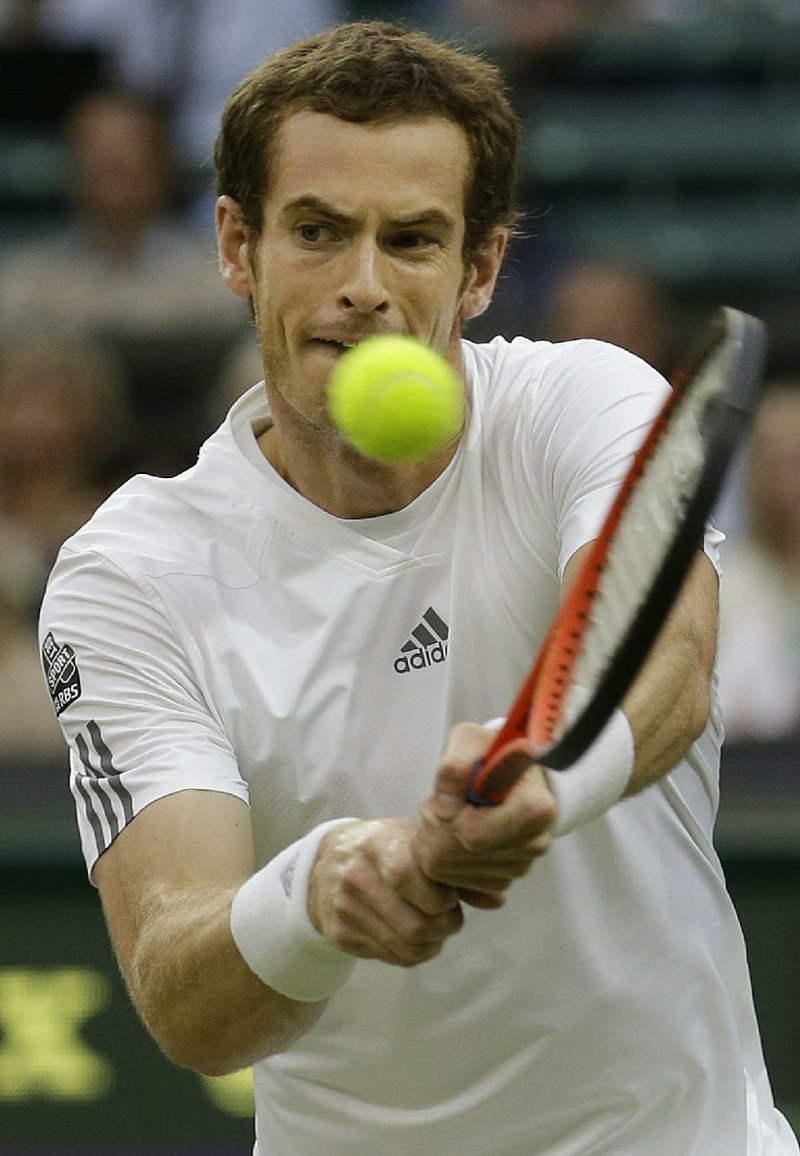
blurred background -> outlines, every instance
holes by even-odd
[[[766,1055],[779,1103],[800,1129],[800,526],[800,0],[241,0],[0,0],[0,1155],[244,1156],[253,1144],[249,1076],[209,1080],[176,1070],[161,1057],[132,1013],[110,951],[95,893],[85,879],[67,785],[66,758],[39,667],[34,625],[44,582],[60,543],[133,471],[174,474],[187,467],[236,396],[260,377],[247,308],[224,289],[217,273],[209,159],[224,99],[243,74],[279,46],[346,18],[396,19],[477,46],[505,68],[524,124],[521,193],[527,213],[490,311],[466,336],[601,337],[627,347],[664,371],[708,310],[723,302],[759,314],[770,326],[769,382],[748,449],[739,459],[715,517],[726,533],[719,687],[728,720],[717,843],[746,935]]]

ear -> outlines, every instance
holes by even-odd
[[[488,307],[492,298],[496,282],[509,240],[509,232],[507,228],[497,228],[480,250],[474,254],[466,271],[465,284],[460,303],[459,316],[462,322],[467,321],[482,314]]]
[[[217,235],[220,273],[226,285],[239,297],[251,297],[253,274],[249,257],[249,231],[243,222],[239,205],[230,196],[220,196],[216,202],[215,213],[215,222]]]

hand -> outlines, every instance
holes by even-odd
[[[408,967],[429,960],[441,951],[447,938],[457,932],[463,924],[463,914],[456,889],[427,879],[418,866],[411,849],[414,821],[402,819],[385,819],[354,823],[334,829],[323,839],[309,881],[308,912],[314,927],[339,947],[353,955]]]
[[[488,748],[494,737],[494,733],[474,724],[461,724],[451,731],[433,793],[421,806],[412,839],[413,852],[424,875],[439,883],[456,889],[463,901],[478,907],[496,907],[502,905],[503,895],[513,881],[529,871],[534,860],[548,850],[552,842],[549,830],[556,818],[557,808],[543,769],[533,763],[518,781],[502,804],[495,807],[475,807],[466,801],[466,792],[472,767]]]

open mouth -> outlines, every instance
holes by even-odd
[[[314,346],[329,350],[335,354],[341,355],[347,350],[352,348],[359,343],[357,342],[342,341],[333,339],[328,339],[315,338],[310,342]]]

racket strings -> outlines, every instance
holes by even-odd
[[[688,385],[672,409],[622,513],[598,583],[562,717],[559,734],[570,727],[586,702],[586,692],[595,689],[627,634],[656,577],[673,540],[685,505],[697,489],[705,461],[703,426],[703,416],[710,401],[724,386],[728,358],[724,349],[711,357]]]

